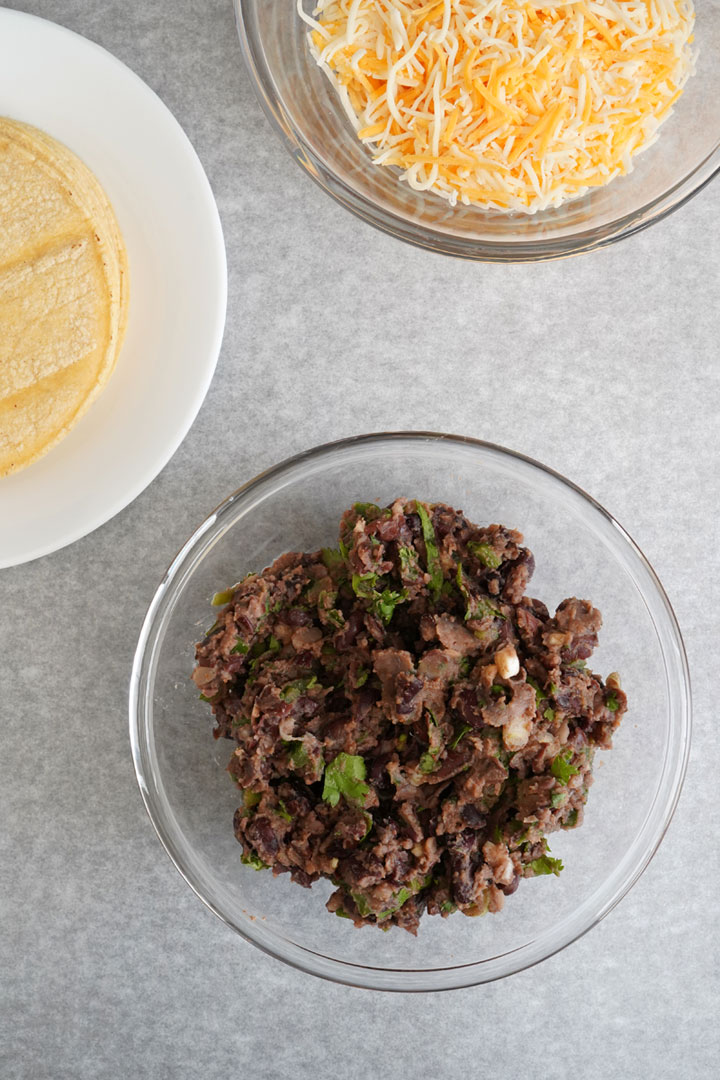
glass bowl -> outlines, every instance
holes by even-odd
[[[487,211],[474,207],[449,208],[442,198],[413,190],[398,181],[395,170],[373,166],[366,149],[357,139],[333,89],[307,49],[306,26],[297,13],[295,0],[235,0],[236,17],[243,52],[261,103],[295,160],[326,192],[365,221],[401,239],[430,250],[472,259],[503,262],[552,259],[599,248],[632,234],[661,219],[689,199],[713,177],[720,166],[720,0],[695,0],[697,68],[655,144],[636,158],[634,171],[574,202],[530,216]],[[314,8],[313,0],[303,0],[306,12]]]
[[[662,587],[640,550],[606,511],[575,485],[538,463],[500,447],[466,438],[426,433],[395,433],[358,437],[322,446],[279,464],[238,489],[195,531],[171,564],[152,601],[140,635],[130,685],[130,731],[135,768],[147,810],[167,852],[197,895],[234,930],[268,953],[306,972],[352,985],[385,990],[424,991],[463,987],[503,977],[540,961],[572,942],[605,916],[639,877],[662,839],[679,795],[690,745],[690,695],[686,660],[678,625]],[[239,794],[225,770],[235,744],[213,738],[211,716],[190,679],[196,642],[214,621],[211,596],[251,571],[260,571],[285,550],[313,550],[336,543],[340,513],[355,501],[389,502],[400,495],[450,503],[478,523],[500,523],[521,529],[538,565],[529,591],[553,609],[567,596],[587,598],[602,610],[604,625],[592,665],[601,674],[620,671],[630,709],[615,737],[615,749],[600,753],[583,827],[551,837],[552,852],[566,864],[562,875],[525,880],[500,913],[479,919],[424,917],[417,939],[396,928],[385,934],[370,926],[361,930],[327,912],[324,905],[334,886],[321,880],[310,890],[243,865],[232,825]]]

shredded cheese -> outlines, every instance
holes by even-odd
[[[403,180],[416,190],[434,192],[451,203],[530,213],[559,205],[632,170],[632,156],[651,145],[694,69],[693,40],[694,12],[691,0],[588,0],[542,4],[510,0],[317,0],[311,16],[297,0],[298,13],[310,27],[308,38],[314,56],[333,84],[360,140],[369,147],[375,164],[399,168]]]

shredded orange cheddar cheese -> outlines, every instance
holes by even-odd
[[[434,192],[451,202],[529,213],[562,203],[631,170],[633,155],[650,145],[693,71],[694,10],[690,0],[646,0],[537,3],[510,0],[318,0],[311,16],[297,0],[298,13],[310,25],[309,40],[313,54],[335,87],[360,140],[368,146],[377,165],[395,166],[412,189]]]

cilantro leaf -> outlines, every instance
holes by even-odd
[[[412,581],[417,579],[420,571],[418,554],[414,547],[401,546],[398,551],[400,562],[400,573],[402,578]]]
[[[377,574],[371,572],[362,575],[355,573],[352,576],[351,582],[354,593],[358,598],[365,599],[373,599],[375,595],[375,586],[378,579]]]
[[[560,873],[564,869],[562,860],[553,858],[547,855],[542,856],[530,862],[530,866],[536,876],[547,875],[553,874],[558,877]]]
[[[415,507],[420,520],[426,551],[426,568],[430,577],[429,588],[433,599],[435,603],[439,597],[444,581],[435,531],[426,507],[416,500]]]
[[[568,750],[564,755],[559,755],[553,759],[551,766],[551,773],[561,784],[566,785],[572,775],[577,775],[579,771],[577,767],[571,764],[572,758],[572,750]]]
[[[322,798],[332,806],[336,806],[342,795],[349,804],[362,805],[370,789],[368,785],[364,783],[366,775],[366,767],[364,759],[358,755],[350,755],[342,751],[325,769],[324,784]]]
[[[321,552],[322,560],[327,569],[332,570],[341,568],[344,564],[344,558],[342,553],[339,549],[323,548]]]
[[[358,689],[362,687],[367,681],[369,677],[370,673],[369,669],[362,666],[359,667],[356,677],[355,687]]]
[[[236,654],[240,654],[244,655],[248,653],[250,649],[250,646],[242,640],[238,639],[236,645],[232,648],[231,653]]]
[[[578,817],[578,810],[574,808],[570,813],[563,824],[563,828],[572,828],[576,826]]]
[[[377,504],[371,503],[358,502],[353,505],[353,511],[367,522],[374,520],[379,517],[391,517],[391,511],[387,508],[380,508]]]
[[[468,550],[485,566],[490,569],[495,569],[499,568],[502,562],[502,558],[496,553],[491,545],[487,543],[481,543],[470,541],[468,544]]]
[[[317,675],[312,675],[307,678],[303,678],[295,680],[289,683],[281,690],[279,695],[281,699],[286,702],[294,702],[301,694],[318,684]]]
[[[606,702],[606,706],[610,711],[615,712],[620,708],[620,703],[614,691],[612,691],[607,695]]]
[[[278,807],[275,811],[281,818],[287,822],[292,822],[293,818],[288,811],[286,806],[283,800],[279,798],[278,803]]]
[[[487,617],[503,617],[499,611],[486,598],[472,593],[464,578],[462,563],[458,563],[456,575],[456,581],[459,589],[466,603],[465,620],[480,619]]]
[[[449,744],[449,749],[455,749],[464,736],[472,730],[470,725],[465,724],[460,729]]]
[[[405,589],[398,592],[385,588],[382,593],[376,593],[371,608],[372,612],[376,615],[387,625],[391,620],[396,606],[406,600],[408,595]]]
[[[290,760],[295,768],[302,769],[306,767],[309,763],[309,757],[303,741],[296,741],[294,744],[290,743],[291,747],[289,754]]]

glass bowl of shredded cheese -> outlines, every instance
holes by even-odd
[[[461,257],[500,261],[547,259],[593,249],[636,232],[674,210],[707,183],[720,166],[720,0],[588,0],[535,4],[510,0],[235,0],[241,43],[261,101],[298,163],[330,194],[369,223],[416,245]]]
[[[689,751],[690,705],[687,665],[680,633],[665,593],[642,553],[609,514],[573,484],[538,463],[497,446],[462,437],[418,432],[366,435],[321,446],[279,464],[244,485],[211,513],[182,547],[157,589],[141,632],[130,687],[130,733],[137,776],[148,812],[169,855],[198,896],[243,938],[273,956],[314,975],[367,988],[403,991],[427,991],[464,987],[502,978],[547,958],[581,936],[607,914],[640,876],[661,840],[678,799]],[[416,938],[396,925],[383,934],[376,925],[357,929],[325,908],[335,886],[323,877],[307,889],[246,859],[232,827],[243,798],[227,771],[234,743],[212,735],[213,719],[192,678],[196,642],[207,632],[225,600],[218,590],[268,566],[285,551],[311,552],[337,544],[339,517],[353,503],[388,505],[400,497],[447,503],[478,524],[500,523],[521,531],[536,563],[528,593],[555,609],[565,597],[588,598],[603,614],[592,666],[594,672],[619,672],[629,705],[608,753],[599,753],[583,825],[551,833],[552,856],[564,869],[524,881],[499,912],[478,918],[455,912],[447,918],[423,916]]]

